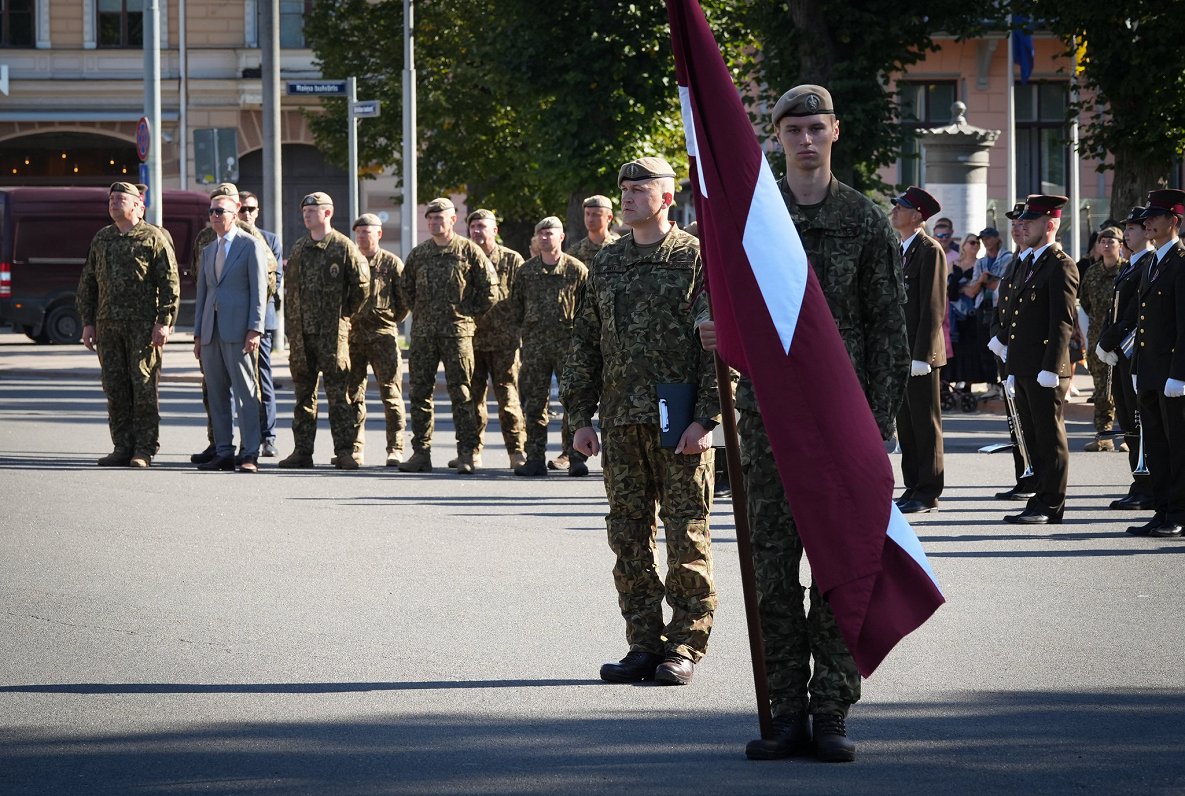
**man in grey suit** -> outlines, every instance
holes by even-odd
[[[257,473],[261,434],[256,373],[256,358],[264,328],[267,294],[267,251],[263,243],[240,231],[235,223],[239,206],[238,197],[216,196],[210,200],[210,224],[218,238],[203,250],[198,275],[195,317],[195,356],[201,361],[209,396],[209,407],[215,445],[215,457],[197,467],[202,470],[234,470],[237,465],[240,472]],[[237,413],[242,454],[236,462],[233,439],[232,407]]]

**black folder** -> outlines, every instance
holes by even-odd
[[[693,420],[698,388],[696,384],[682,383],[658,384],[656,388],[658,407],[661,447],[675,449],[684,432]]]

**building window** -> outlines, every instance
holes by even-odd
[[[313,0],[279,0],[279,30],[280,48],[285,49],[302,49],[307,46],[304,34],[304,21],[307,14],[311,16]],[[256,28],[255,43],[251,46],[257,46],[263,34],[262,16],[263,4],[270,0],[256,0]]]
[[[1068,99],[1068,85],[1063,82],[1032,82],[1014,85],[1016,127],[1017,179],[1018,194],[1022,196],[1029,194],[1067,195],[1070,156],[1066,126]]]
[[[951,108],[957,97],[957,85],[955,81],[934,81],[930,82],[903,82],[898,84],[898,108],[899,118],[905,134],[898,166],[898,180],[901,188],[911,185],[924,186],[918,130],[944,126],[954,121]]]
[[[13,48],[30,48],[34,46],[34,0],[0,0],[0,47]]]
[[[143,46],[143,0],[98,0],[98,29],[97,46],[107,48],[137,48]]]

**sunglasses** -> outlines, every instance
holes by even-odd
[[[208,211],[209,216],[216,216],[220,217],[224,215],[229,214],[233,215],[235,211],[228,209],[219,207],[217,208],[212,207]]]
[[[240,214],[247,213],[258,213],[260,208],[257,206],[242,206],[239,211]]]

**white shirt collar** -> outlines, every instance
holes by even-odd
[[[1147,254],[1151,252],[1152,250],[1146,248],[1135,252],[1134,252],[1129,264],[1133,265],[1141,259]]]
[[[909,247],[917,236],[918,232],[916,231],[906,239],[902,240],[901,245],[903,255],[907,250],[908,252]]]
[[[1018,262],[1022,260],[1028,256],[1032,251],[1031,247],[1027,247],[1019,252],[1016,257]]]
[[[1169,250],[1177,244],[1179,238],[1173,238],[1162,246],[1158,248],[1156,253],[1158,262],[1163,259]]]
[[[1039,248],[1032,251],[1033,258],[1033,262],[1036,263],[1041,257],[1047,248],[1054,244],[1048,243],[1043,245]]]

